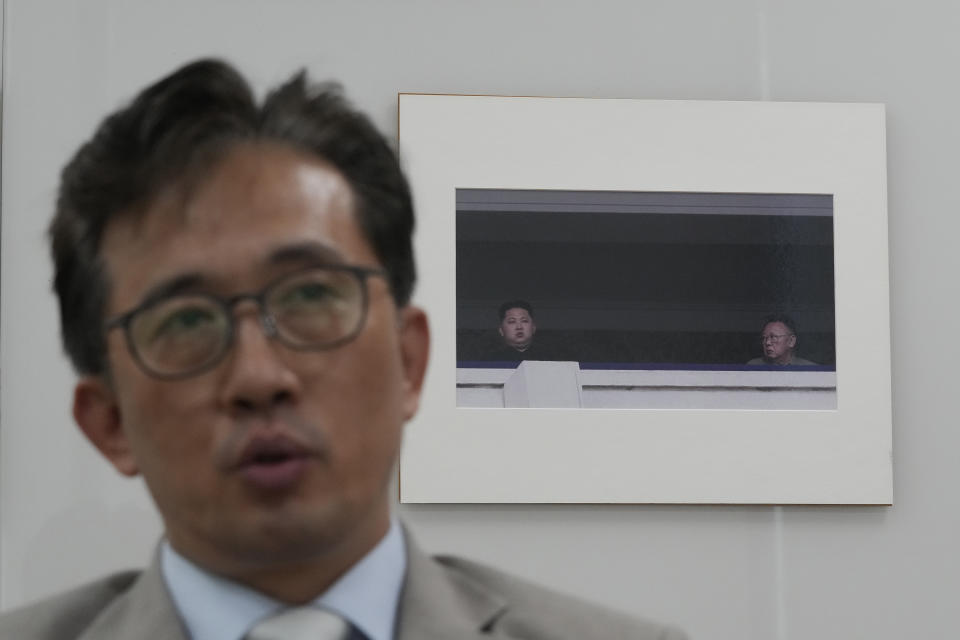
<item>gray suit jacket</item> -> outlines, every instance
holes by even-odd
[[[408,534],[408,571],[399,608],[396,640],[590,640],[594,639],[681,640],[687,637],[679,630],[616,613],[523,581],[496,570],[460,559],[428,557],[411,542]],[[162,577],[158,559],[145,571],[116,574],[64,594],[0,616],[0,640],[189,640]]]

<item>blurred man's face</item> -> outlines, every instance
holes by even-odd
[[[778,364],[785,364],[789,362],[796,344],[796,336],[792,334],[787,326],[780,322],[770,322],[764,328],[761,337],[764,358],[768,361]]]
[[[368,277],[369,304],[366,321],[355,340],[326,351],[296,351],[266,336],[252,300],[234,306],[235,330],[232,347],[215,367],[183,380],[161,380],[146,374],[132,358],[120,329],[108,334],[108,360],[113,380],[82,379],[75,398],[75,416],[88,435],[116,424],[116,433],[94,443],[126,475],[142,474],[162,515],[168,538],[175,549],[209,569],[235,577],[371,547],[386,532],[389,522],[388,488],[404,422],[416,411],[427,346],[425,317],[418,309],[395,307],[385,277]],[[112,287],[106,317],[140,305],[149,291],[172,287],[224,297],[261,290],[276,279],[311,266],[331,263],[382,267],[354,217],[354,196],[342,176],[329,165],[283,146],[264,143],[235,148],[186,199],[159,196],[140,221],[117,220],[107,228],[101,251]]]
[[[500,334],[503,338],[505,343],[509,346],[516,349],[523,349],[529,346],[536,331],[536,326],[527,310],[523,308],[510,308],[505,314],[500,326]]]

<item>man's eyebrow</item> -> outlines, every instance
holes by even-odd
[[[345,258],[341,252],[328,245],[308,241],[284,246],[271,253],[267,261],[273,265],[280,265],[292,263],[306,263],[304,262],[331,264],[345,264]]]
[[[201,274],[197,272],[190,272],[181,274],[160,282],[149,288],[141,301],[140,306],[142,306],[173,296],[183,293],[197,290],[207,283],[207,279]]]
[[[337,250],[327,245],[309,241],[284,246],[271,253],[267,259],[268,264],[279,265],[294,263],[308,263],[341,264],[345,263],[344,256]],[[144,306],[169,297],[184,293],[194,292],[214,284],[208,277],[199,272],[187,272],[162,281],[149,288],[138,306]]]

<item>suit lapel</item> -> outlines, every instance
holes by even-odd
[[[397,640],[491,640],[505,637],[489,631],[494,622],[507,608],[505,601],[494,593],[459,573],[451,572],[420,550],[407,532],[407,573],[398,609]],[[102,612],[77,640],[189,640],[163,579],[159,563],[158,553],[150,566],[140,575],[129,589]]]
[[[482,638],[489,640],[498,636],[485,631],[506,610],[506,603],[500,597],[465,577],[448,571],[443,566],[420,550],[407,532],[407,574],[400,600],[397,628],[397,640],[468,640]]]
[[[143,572],[126,593],[119,597],[97,617],[78,640],[189,640],[172,601],[161,573],[159,562],[159,553],[156,553],[152,564]]]

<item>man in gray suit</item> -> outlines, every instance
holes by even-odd
[[[165,536],[146,571],[120,574],[0,617],[0,639],[230,640],[297,637],[381,640],[481,638],[682,638],[678,630],[603,610],[466,561],[425,556],[391,514],[389,488],[404,423],[416,412],[427,362],[429,334],[425,313],[409,303],[415,277],[411,238],[414,221],[408,185],[389,146],[364,116],[351,109],[335,87],[311,85],[301,73],[258,102],[241,76],[225,63],[209,60],[192,63],[144,90],[131,104],[108,117],[63,171],[51,237],[65,348],[79,374],[72,414],[86,437],[122,475],[142,475],[162,517]],[[313,626],[306,636],[294,636],[293,625],[306,620]]]

